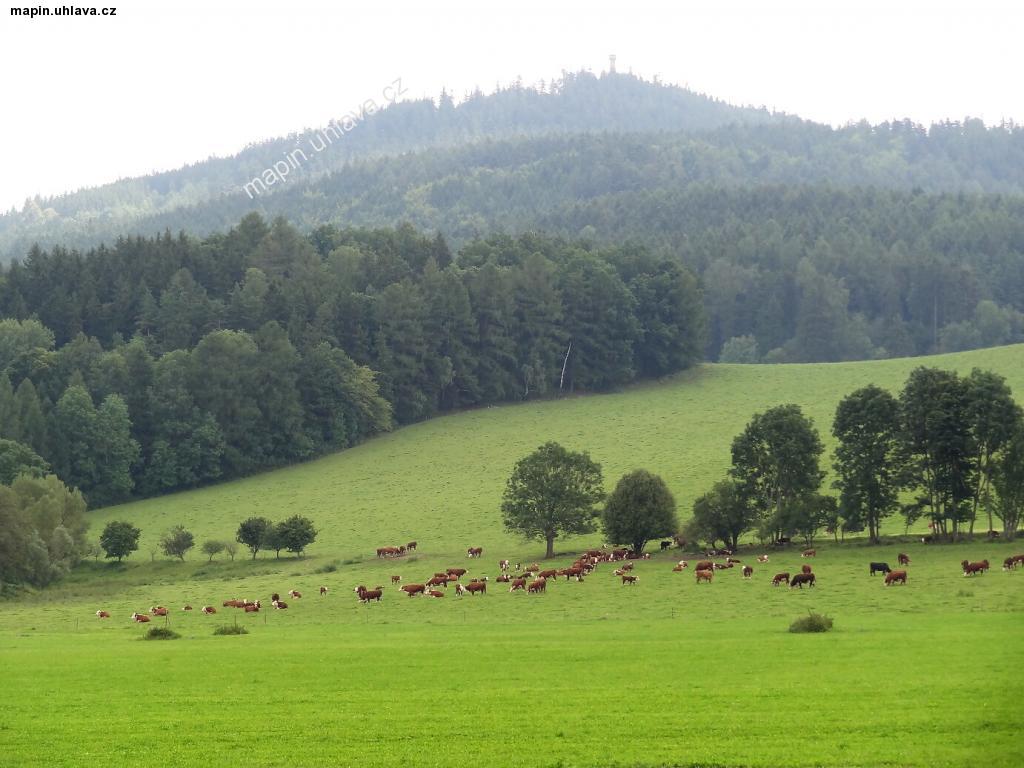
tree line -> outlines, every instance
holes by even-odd
[[[873,384],[852,392],[839,403],[831,430],[838,443],[833,458],[835,496],[822,491],[825,474],[820,462],[825,449],[813,422],[794,403],[777,406],[755,415],[731,445],[732,465],[727,475],[694,502],[692,517],[680,531],[674,498],[661,478],[641,468],[622,476],[611,494],[605,494],[601,466],[586,452],[575,452],[549,442],[517,462],[506,485],[500,510],[506,531],[546,542],[546,557],[553,557],[557,538],[592,532],[600,525],[607,544],[626,545],[639,554],[650,540],[675,535],[692,542],[737,549],[741,536],[753,532],[763,544],[785,542],[798,535],[810,546],[823,528],[835,535],[866,532],[870,542],[879,543],[882,521],[899,512],[906,527],[926,517],[935,537],[972,536],[978,519],[986,520],[988,533],[995,534],[993,517],[1000,519],[1006,539],[1014,540],[1024,508],[1024,416],[1003,376],[976,368],[965,378],[952,371],[921,367],[911,373],[898,397]]]
[[[471,243],[454,259],[444,239],[405,227],[389,230],[318,229],[306,238],[280,218],[269,224],[252,214],[229,232],[200,241],[184,236],[126,240],[85,253],[33,250],[24,263],[12,264],[0,282],[0,381],[0,469],[8,452],[80,489],[92,506],[194,486],[347,447],[388,428],[459,408],[573,392],[605,390],[684,369],[700,360],[706,328],[697,281],[688,270],[638,247],[608,248],[547,236],[496,237]]]

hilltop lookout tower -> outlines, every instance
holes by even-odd
[[[616,74],[616,55],[612,53],[609,57],[609,74]]]

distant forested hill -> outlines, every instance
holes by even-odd
[[[259,210],[262,200],[253,201],[241,188],[296,147],[304,148],[306,158],[284,186],[269,187],[266,196],[305,185],[356,160],[511,137],[610,131],[614,132],[703,131],[726,125],[769,122],[782,119],[763,110],[733,106],[682,88],[649,82],[629,75],[595,75],[569,72],[551,83],[529,88],[517,83],[486,95],[476,90],[457,106],[447,93],[437,100],[401,100],[402,81],[390,82],[387,95],[400,97],[393,105],[380,94],[363,114],[358,106],[335,118],[335,138],[324,151],[314,151],[309,142],[320,136],[316,128],[252,145],[232,157],[210,159],[175,170],[121,181],[52,198],[30,199],[22,209],[0,216],[0,262],[23,254],[32,243],[84,246],[112,241],[120,233],[151,232],[166,219],[171,225],[205,233],[239,219],[238,211]],[[216,211],[208,219],[217,222],[201,228],[193,218],[196,209]],[[300,219],[298,209],[290,214]]]

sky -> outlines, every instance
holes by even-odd
[[[97,0],[117,9],[114,17],[13,17],[0,8],[0,150],[0,210],[21,206],[29,195],[49,195],[234,153],[247,144],[327,122],[371,98],[381,103],[383,89],[400,77],[407,98],[436,97],[444,87],[457,98],[478,86],[485,92],[520,77],[527,84],[558,77],[562,71],[608,69],[608,54],[616,54],[618,69],[688,87],[733,103],[767,107],[834,125],[865,119],[875,123],[905,116],[920,123],[977,116],[991,124],[1010,119],[1024,123],[1023,65],[1017,50],[1024,28],[1024,3],[1008,1],[896,0],[719,0],[660,2],[645,0],[419,2],[292,0]]]

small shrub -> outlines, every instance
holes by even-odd
[[[149,629],[143,637],[146,640],[169,640],[178,639],[182,636],[168,628],[153,627]]]
[[[336,562],[332,562],[321,566],[315,569],[314,573],[320,574],[331,573],[338,571],[338,566]]]
[[[224,625],[216,628],[213,633],[215,635],[243,635],[248,634],[248,630],[244,626],[237,625]]]
[[[789,627],[790,633],[817,633],[830,631],[833,627],[833,619],[825,615],[809,612],[807,616],[796,619]]]

